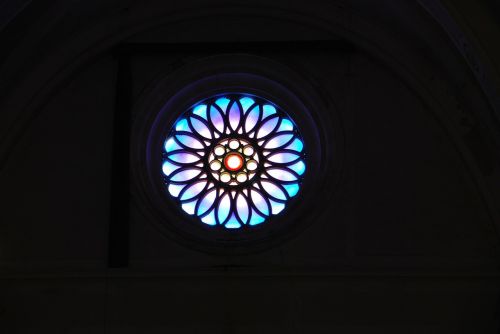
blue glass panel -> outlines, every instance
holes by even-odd
[[[239,123],[241,116],[241,111],[239,107],[238,103],[234,102],[231,107],[229,113],[229,121],[230,125],[233,130],[236,130],[239,124]]]
[[[252,99],[248,97],[244,97],[239,100],[242,106],[244,114],[248,109],[249,107],[255,103],[256,102]]]
[[[299,185],[297,184],[285,184],[283,186],[288,193],[289,196],[292,197],[296,195],[298,193],[299,189]]]
[[[164,148],[167,153],[172,151],[177,150],[183,149],[174,139],[173,137],[169,137],[165,142]]]
[[[199,120],[195,118],[190,118],[191,123],[195,131],[202,136],[208,139],[211,139],[211,133],[209,129],[204,123]]]
[[[286,149],[295,150],[293,151],[301,152],[303,149],[303,143],[300,139],[296,138],[295,138],[290,145],[287,146]]]
[[[265,215],[269,215],[269,208],[267,203],[265,199],[257,192],[253,190],[251,190],[250,195],[252,201],[255,206],[261,213]]]
[[[284,203],[280,203],[272,200],[270,200],[272,210],[272,214],[274,215],[279,213],[285,208],[285,204]]]
[[[162,166],[162,170],[165,175],[168,176],[174,171],[181,167],[176,165],[168,161],[165,161]]]
[[[176,128],[175,126],[176,131],[186,131],[191,132],[190,127],[189,129],[188,123],[186,119],[182,119],[176,123]]]
[[[263,119],[267,117],[276,113],[276,108],[273,106],[268,104],[264,104],[266,105],[263,105]]]
[[[294,129],[293,123],[289,120],[285,118],[283,119],[282,120],[280,126],[277,131],[277,132],[286,131],[293,131]]]
[[[292,165],[288,166],[287,167],[291,169],[297,173],[297,174],[302,175],[304,173],[306,166],[305,168],[305,163],[302,161],[300,161]]]
[[[198,208],[197,215],[202,215],[212,206],[215,201],[217,195],[217,191],[215,189],[211,189],[213,190],[208,191],[202,199]]]
[[[225,114],[228,105],[230,101],[230,100],[224,97],[216,100],[215,102],[221,109]]]
[[[215,213],[215,209],[212,209],[210,213],[205,216],[206,217],[201,218],[201,221],[206,224],[213,226],[216,225]]]
[[[283,181],[297,181],[297,177],[293,174],[285,170],[280,168],[280,169],[275,168],[271,168],[267,170],[267,173],[274,178]]]
[[[168,188],[168,192],[174,197],[177,197],[181,191],[186,185],[183,185],[169,184]]]
[[[269,119],[269,120],[262,124],[257,133],[257,138],[259,139],[264,137],[271,133],[276,127],[278,123],[279,119],[278,117],[276,117]]]
[[[252,212],[250,220],[249,225],[257,225],[263,223],[265,220],[265,218],[260,215],[254,210],[252,208]]]
[[[168,156],[169,158],[170,159],[174,161],[182,164],[186,164],[193,163],[199,160],[201,158],[195,154],[189,153],[176,153]]]
[[[222,133],[224,130],[224,120],[221,114],[218,109],[212,106],[210,109],[210,115],[211,121],[213,125],[218,131]]]
[[[230,218],[225,225],[226,228],[233,229],[241,227],[241,225],[236,218],[234,214],[232,214]]]
[[[251,109],[246,118],[245,125],[245,130],[247,133],[251,131],[255,126],[257,123],[258,122],[260,113],[258,104],[255,107]]]
[[[268,157],[268,160],[275,163],[286,163],[291,162],[298,159],[299,157],[299,155],[291,153],[276,153],[278,154],[273,154]]]
[[[282,134],[274,137],[263,146],[267,149],[274,149],[279,148],[283,146],[289,142],[293,137],[293,134]]]
[[[201,172],[201,170],[195,169],[187,169],[182,171],[181,171],[171,176],[171,180],[175,182],[184,182],[192,179],[199,175]]]
[[[201,141],[197,140],[195,137],[187,135],[177,135],[176,138],[184,145],[185,145],[190,148],[197,149],[203,149],[204,147]],[[167,152],[169,151],[167,148]]]
[[[248,219],[249,213],[249,209],[247,201],[243,195],[239,194],[236,201],[237,211],[239,217],[244,224],[246,224]]]
[[[185,203],[182,204],[182,209],[187,213],[190,215],[193,215],[194,213],[195,208],[197,200],[193,200],[193,201]]]
[[[186,190],[182,195],[180,199],[183,200],[187,200],[192,198],[198,195],[205,187],[207,183],[206,181],[200,181],[189,186]]]
[[[204,104],[196,106],[193,110],[193,113],[205,119],[206,121],[207,117],[207,106]]]
[[[265,191],[271,196],[278,199],[285,200],[286,200],[286,196],[284,192],[278,187],[274,184],[270,182],[266,181],[262,181],[261,184]]]
[[[230,210],[230,206],[231,206],[230,202],[230,198],[228,193],[226,193],[222,198],[220,201],[218,208],[218,219],[220,223],[223,223],[226,218],[228,217]]]

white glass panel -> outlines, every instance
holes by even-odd
[[[187,200],[192,198],[198,195],[205,187],[207,183],[206,181],[200,181],[202,182],[197,182],[189,186],[182,195],[180,199],[183,200]]]
[[[241,116],[241,111],[239,106],[238,103],[237,104],[236,101],[231,105],[231,107],[229,111],[229,121],[230,125],[233,130],[236,130],[239,124],[239,123]]]
[[[276,126],[278,123],[279,119],[278,117],[274,117],[266,121],[266,122],[261,125],[257,133],[257,139],[263,138],[264,137],[271,133],[276,127]]]
[[[190,120],[193,127],[196,132],[202,136],[208,139],[211,139],[211,133],[208,127],[201,121],[195,118],[191,117]]]
[[[248,219],[249,213],[249,207],[247,201],[243,195],[239,194],[236,201],[237,208],[237,212],[239,217],[242,221],[245,225],[246,224]]]
[[[203,143],[195,138],[195,137],[188,135],[176,135],[177,139],[184,145],[190,148],[197,149],[203,149],[204,147]],[[167,152],[169,151],[167,148]]]
[[[213,125],[218,131],[222,133],[224,130],[224,120],[221,114],[217,108],[212,106],[210,109],[210,115],[211,121]]]
[[[201,172],[201,170],[195,169],[187,169],[176,173],[171,176],[171,180],[177,182],[184,182],[192,179],[199,175]]]
[[[217,196],[217,192],[215,188],[206,193],[202,199],[198,208],[197,215],[202,215],[212,206],[215,201]]]
[[[285,170],[280,168],[280,169],[271,168],[267,170],[267,173],[274,178],[283,181],[296,181],[297,179],[295,175]]]
[[[293,137],[293,134],[281,134],[283,135],[278,135],[274,137],[263,146],[267,149],[272,149],[279,148],[283,146],[289,142]]]
[[[251,195],[251,199],[256,208],[263,214],[265,215],[269,215],[269,208],[267,203],[265,199],[257,191],[253,190],[250,191]]]
[[[220,223],[223,223],[224,221],[228,216],[230,212],[230,207],[231,205],[230,200],[229,193],[225,193],[221,199],[218,208],[218,219]]]
[[[285,200],[286,200],[286,196],[284,192],[278,187],[274,184],[270,182],[266,181],[262,181],[261,184],[265,191],[271,196],[278,199]]]
[[[251,109],[246,118],[245,125],[245,130],[247,133],[253,130],[259,119],[259,115],[260,113],[258,104]]]
[[[186,164],[193,163],[199,160],[201,158],[195,154],[189,153],[176,153],[168,156],[170,160],[177,162],[177,163]]]
[[[268,160],[275,163],[287,163],[298,159],[299,157],[299,155],[291,153],[277,153],[269,156],[268,155]]]

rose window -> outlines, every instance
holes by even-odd
[[[179,117],[165,140],[162,168],[166,190],[180,205],[187,214],[198,217],[202,223],[214,227],[221,226],[231,229],[250,227],[264,223],[270,217],[283,211],[291,199],[298,194],[305,170],[305,163],[302,138],[295,124],[286,113],[270,101],[248,94],[227,94],[206,99],[196,104]]]

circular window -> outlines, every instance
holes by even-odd
[[[186,214],[197,217],[199,222],[215,228],[237,229],[248,228],[265,223],[273,216],[283,212],[290,200],[298,194],[306,168],[303,139],[295,124],[287,113],[272,102],[254,95],[241,93],[218,95],[200,101],[183,113],[175,122],[164,142],[162,166],[165,188]]]
[[[333,122],[333,104],[323,98],[309,81],[286,66],[269,59],[250,55],[220,55],[200,59],[163,76],[151,83],[150,89],[145,89],[135,106],[131,142],[131,164],[133,205],[141,214],[134,219],[153,224],[163,234],[180,243],[204,252],[220,254],[244,254],[262,250],[290,238],[311,224],[328,208],[324,203],[329,200],[340,170],[341,152],[336,144],[341,144],[339,122]],[[340,139],[329,142],[334,137]]]

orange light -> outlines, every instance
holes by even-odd
[[[231,171],[236,171],[242,168],[244,163],[243,159],[240,154],[236,153],[229,153],[224,159],[224,164],[225,168]]]

